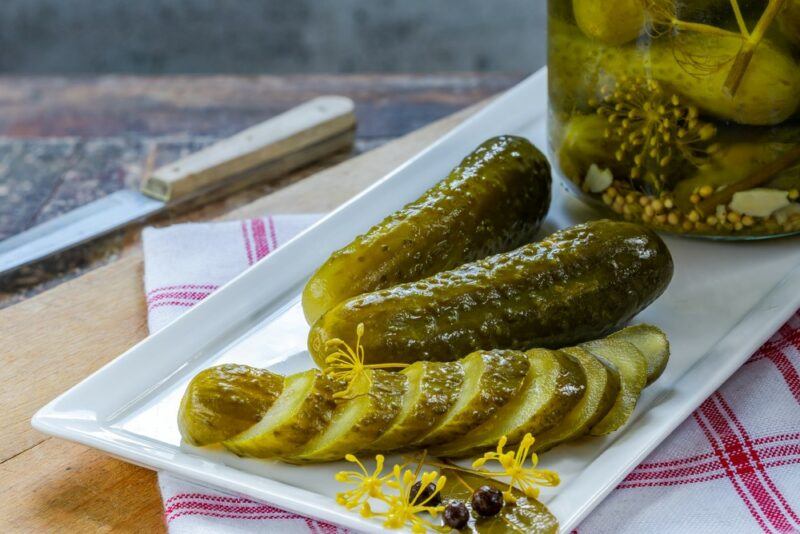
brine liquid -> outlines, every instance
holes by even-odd
[[[741,238],[769,237],[800,232],[800,0],[759,1],[751,0],[549,0],[550,143],[557,167],[573,190],[601,204],[623,218],[644,223],[662,230],[703,236]]]

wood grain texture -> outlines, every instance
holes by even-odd
[[[172,203],[183,200],[197,193],[230,181],[236,177],[251,176],[258,168],[262,179],[276,178],[335,153],[351,150],[355,141],[356,120],[353,101],[346,97],[329,95],[310,100],[285,112],[219,141],[208,147],[153,171],[151,175],[146,177],[141,188],[142,192],[165,202]]]
[[[153,474],[75,445],[41,435],[30,427],[29,419],[38,408],[146,336],[145,309],[142,287],[142,259],[140,250],[136,249],[120,260],[0,312],[0,384],[0,401],[5,438],[0,446],[0,487],[13,489],[0,503],[0,526],[8,530],[29,531],[56,530],[70,532],[107,530],[151,532],[161,528],[161,506]],[[442,135],[476,110],[470,108],[393,142],[296,183],[255,202],[226,214],[224,218],[235,219],[273,213],[326,212],[348,199]]]

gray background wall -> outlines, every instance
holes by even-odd
[[[483,70],[531,71],[544,64],[546,0],[1,0],[0,5],[0,73],[176,73],[419,72]]]

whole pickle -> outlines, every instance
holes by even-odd
[[[773,162],[798,145],[789,143],[751,141],[721,145],[720,149],[692,176],[679,182],[674,191],[674,197],[676,205],[687,214],[697,207],[691,200],[691,195],[704,186],[710,186],[715,191],[724,189],[731,185],[746,179],[760,169]],[[773,177],[775,182],[780,177],[800,176],[800,167],[795,167]],[[784,189],[791,189],[790,185]]]
[[[610,45],[620,45],[636,39],[645,30],[645,8],[642,0],[608,0],[601,2],[594,0],[572,0],[574,16],[577,24],[584,34],[591,38]]]
[[[777,18],[782,33],[795,45],[800,47],[800,0],[788,0],[783,12]]]
[[[557,135],[551,128],[551,145],[558,148],[554,150],[558,165],[565,177],[576,183],[581,184],[592,164],[602,168],[609,168],[615,176],[624,176],[628,174],[625,168],[614,156],[619,146],[603,134],[608,127],[608,120],[604,117],[597,114],[588,115],[574,115],[566,122]]]
[[[324,313],[349,297],[403,283],[415,281],[470,261],[512,249],[532,239],[549,207],[551,191],[550,168],[544,155],[525,138],[510,136],[500,136],[484,142],[444,179],[415,201],[394,213],[330,257],[309,280],[302,294],[303,309],[310,325]]]
[[[666,245],[654,232],[634,224],[604,220],[583,224],[557,232],[542,241],[471,263],[426,279],[355,297],[335,306],[314,324],[309,335],[309,350],[318,364],[325,366],[326,342],[334,338],[351,340],[359,323],[364,323],[364,335],[361,341],[367,363],[410,362],[419,360],[452,361],[479,348],[522,349],[533,347],[556,348],[600,337],[618,328],[661,294],[671,279],[674,264]]]
[[[743,42],[738,34],[710,34],[691,32],[681,32],[670,38],[655,39],[643,48],[632,45],[616,47],[606,46],[567,29],[564,23],[552,21],[550,32],[549,80],[551,101],[561,111],[590,110],[589,102],[600,97],[600,88],[624,77],[651,79],[658,81],[696,105],[704,112],[719,118],[750,125],[770,125],[779,124],[794,114],[800,106],[800,66],[788,53],[765,40],[757,48],[735,96],[731,96],[723,90],[731,63],[720,60],[736,58]],[[692,61],[698,64],[696,73],[688,63]]]

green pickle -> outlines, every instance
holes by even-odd
[[[488,140],[469,155],[446,178],[424,193],[420,198],[394,213],[330,257],[309,280],[303,291],[302,304],[308,323],[312,324],[324,313],[346,299],[364,293],[379,290],[401,283],[412,282],[476,259],[515,248],[532,240],[549,208],[551,192],[550,167],[544,155],[526,139],[513,136],[502,136]]]
[[[408,378],[409,384],[400,413],[392,425],[370,448],[377,452],[402,448],[432,430],[457,402],[465,377],[464,367],[458,362],[441,363],[417,362],[402,371]]]
[[[602,419],[592,426],[589,433],[596,436],[608,434],[618,429],[627,422],[635,407],[639,397],[647,381],[647,360],[639,350],[631,343],[618,339],[609,338],[604,340],[585,343],[580,346],[600,360],[616,368],[620,376],[620,389],[613,405]]]
[[[785,10],[778,19],[779,26],[784,36],[797,47],[800,48],[800,0],[787,0]]]
[[[403,395],[407,386],[406,376],[401,373],[394,373],[378,370],[369,370],[370,381],[363,390],[338,406],[325,429],[297,450],[284,452],[280,455],[285,461],[293,463],[325,462],[343,459],[347,454],[361,449],[373,442],[385,432],[400,412]]]
[[[540,452],[545,451],[560,443],[581,437],[588,434],[589,430],[609,412],[613,406],[620,391],[620,379],[619,372],[605,362],[599,360],[586,350],[579,347],[569,347],[561,351],[573,359],[582,368],[586,380],[585,393],[572,409],[554,426],[536,435],[534,446],[535,450]]]
[[[279,458],[292,464],[341,460],[346,454],[388,453],[412,449],[430,448],[431,455],[462,457],[492,449],[502,434],[507,436],[509,445],[514,445],[528,433],[536,435],[535,450],[543,451],[559,443],[584,436],[602,423],[610,431],[626,421],[647,379],[649,362],[653,362],[653,377],[665,366],[669,348],[661,331],[646,324],[620,330],[611,337],[555,351],[546,349],[477,351],[455,362],[418,362],[399,372],[368,368],[350,387],[313,369],[286,377],[279,392],[271,378],[263,382],[266,392],[245,381],[231,382],[224,373],[204,371],[194,383],[207,382],[212,375],[222,379],[226,387],[216,389],[217,420],[230,415],[228,398],[254,397],[254,404],[267,393],[275,398],[256,423],[221,442],[235,454],[258,458]],[[184,397],[197,397],[199,391],[215,391],[209,383],[201,389],[190,385]],[[277,376],[265,371],[247,369],[245,375]],[[181,425],[182,436],[189,441],[188,425]],[[188,419],[195,417],[190,409],[181,414]],[[193,406],[212,406],[203,399]]]
[[[521,388],[530,366],[529,360],[524,353],[516,351],[494,350],[474,352],[462,360],[465,376],[458,399],[445,416],[426,434],[412,443],[416,448],[451,442],[478,426],[517,395]]]
[[[335,338],[350,340],[360,322],[364,324],[363,346],[367,363],[412,363],[417,360],[452,361],[482,347],[525,350],[531,347],[557,348],[601,337],[620,327],[663,292],[672,277],[673,263],[666,245],[655,233],[640,226],[622,222],[595,221],[556,232],[542,241],[437,274],[427,279],[352,298],[336,306],[314,324],[309,335],[309,350],[318,364],[325,367],[326,341]]]
[[[504,436],[512,443],[520,442],[526,433],[537,435],[559,423],[584,395],[586,386],[586,378],[579,364],[561,352],[542,349],[532,349],[526,353],[530,362],[530,368],[521,389],[520,393],[511,401],[498,410],[480,426],[457,440],[442,447],[431,449],[431,454],[438,456],[457,457],[479,455],[490,449]]]
[[[659,378],[666,368],[669,358],[669,343],[667,337],[660,329],[648,324],[641,324],[628,327],[610,336],[608,340],[620,340],[628,342],[635,346],[645,357],[647,366],[646,375],[646,384],[649,385]]]
[[[784,134],[800,128],[800,0],[776,2],[744,2],[740,0],[550,0],[549,5],[549,136],[556,169],[572,192],[621,219],[642,223],[661,231],[720,239],[752,239],[783,236],[800,232],[800,138]]]
[[[224,441],[223,445],[232,452],[240,456],[263,457],[279,456],[294,450],[326,429],[333,416],[336,405],[332,395],[340,388],[319,370],[310,370],[305,372],[287,377],[282,394],[264,415],[259,422],[242,432]]]
[[[227,364],[206,369],[194,377],[187,388],[180,405],[178,419],[180,431],[186,441],[194,445],[202,446],[221,442],[249,428],[260,420],[281,394],[284,386],[284,377],[268,371],[241,365]]]

